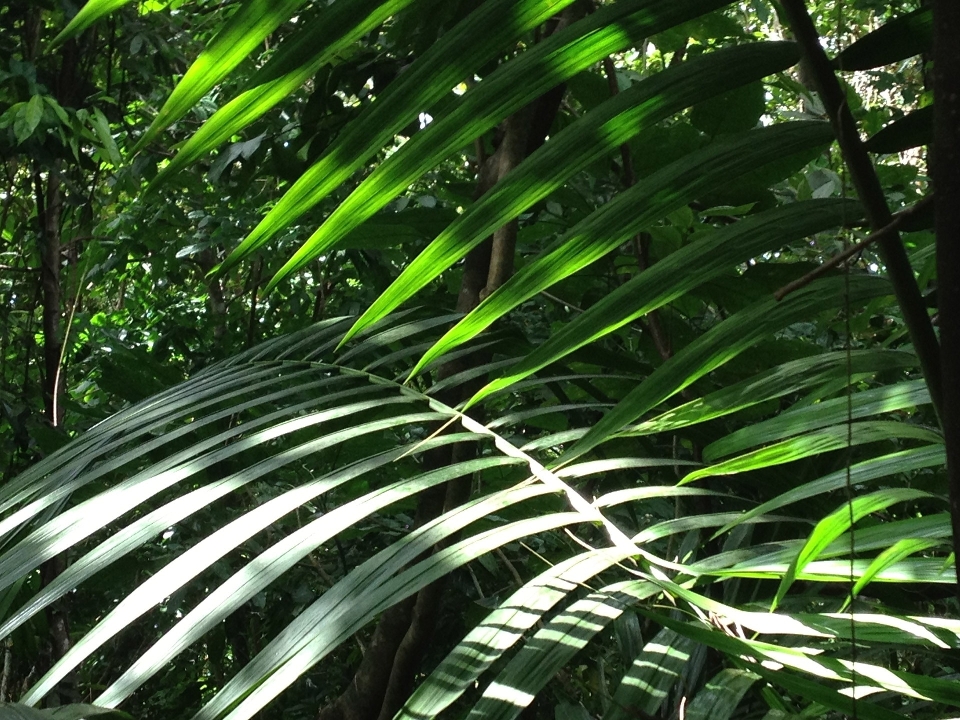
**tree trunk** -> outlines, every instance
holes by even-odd
[[[418,594],[395,605],[383,613],[352,682],[342,695],[320,711],[319,720],[390,720],[402,706],[412,690],[416,676],[437,624],[444,581],[440,580],[422,589]],[[566,87],[560,85],[502,122],[502,139],[495,153],[485,160],[478,157],[479,168],[476,198],[482,196],[544,142],[558,110]],[[460,312],[469,312],[513,275],[517,222],[513,219],[467,255],[456,308]],[[418,511],[418,524],[432,519],[466,501],[469,496],[471,477],[463,477],[421,495]],[[430,466],[439,467],[466,460],[473,446],[458,445],[452,448],[436,450],[426,461]],[[445,364],[438,373],[439,380],[485,361],[480,357],[472,357]],[[457,404],[467,388],[454,388],[455,396],[441,398],[449,404]],[[569,21],[565,20],[555,26],[561,27]]]
[[[845,93],[821,44],[819,36],[803,0],[783,0],[782,4],[790,29],[802,51],[807,70],[828,114],[845,163],[872,230],[877,231],[890,225],[893,219],[875,168],[860,138],[858,126],[850,110]],[[936,336],[899,233],[893,230],[878,240],[878,247],[916,353],[937,414],[941,415],[942,380],[940,350]]]
[[[60,162],[56,160],[49,171],[45,190],[39,172],[36,178],[36,196],[40,226],[41,253],[42,323],[44,340],[43,351],[44,373],[44,384],[43,391],[46,417],[53,427],[61,427],[63,420],[63,403],[64,381],[60,371],[60,362],[63,344],[61,336],[61,295],[60,272],[61,243],[60,222],[62,203],[60,172]]]
[[[946,448],[954,547],[955,554],[960,559],[960,39],[960,3],[955,0],[941,0],[934,4],[934,142],[932,156],[932,176],[936,206],[937,291],[943,380],[942,423]],[[960,561],[956,564],[958,581],[957,594],[960,599]]]

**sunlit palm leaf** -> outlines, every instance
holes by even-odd
[[[730,669],[725,669],[712,678],[687,706],[686,717],[690,720],[726,720],[731,717],[745,694],[760,677],[748,670]]]
[[[235,13],[191,66],[171,94],[151,125],[139,140],[138,147],[142,147],[152,140],[165,128],[187,113],[204,95],[228,75],[256,47],[281,24],[293,16],[306,0],[247,0],[240,9]]]
[[[561,131],[453,222],[363,317],[333,319],[245,352],[111,418],[0,488],[0,588],[5,590],[0,637],[20,630],[76,587],[229,499],[236,505],[115,601],[22,699],[34,704],[178,592],[205,585],[130,666],[111,671],[98,704],[120,705],[189,648],[327,544],[450,480],[483,477],[473,498],[386,540],[335,579],[230,679],[211,689],[195,720],[250,719],[389,607],[488,553],[531,537],[563,539],[563,560],[510,580],[516,591],[457,644],[400,711],[406,719],[435,717],[476,688],[472,717],[516,717],[570,660],[621,618],[647,617],[661,633],[642,648],[636,636],[607,715],[655,714],[679,685],[691,655],[713,647],[728,665],[684,706],[690,718],[729,717],[759,677],[799,698],[845,714],[853,708],[849,692],[887,691],[857,704],[860,718],[893,718],[907,697],[956,707],[960,697],[952,678],[882,667],[875,655],[849,660],[850,649],[901,653],[960,648],[960,624],[950,618],[913,616],[861,595],[865,588],[951,584],[950,523],[942,497],[911,485],[945,462],[941,435],[902,415],[929,401],[910,352],[809,342],[804,360],[766,362],[726,383],[709,377],[757,343],[793,325],[888,296],[888,283],[865,273],[818,281],[780,301],[764,297],[700,330],[650,370],[643,360],[616,354],[609,337],[651,311],[692,300],[698,288],[794,242],[861,220],[857,202],[801,201],[745,217],[698,238],[626,281],[531,351],[507,331],[481,334],[525,301],[579,272],[677,209],[788,155],[807,161],[834,137],[825,123],[783,123],[717,139],[649,175],[581,221],[465,317],[414,309],[388,314],[450,268],[491,231],[561,188],[570,177],[649,127],[712,95],[781,71],[796,62],[796,48],[780,42],[718,50],[673,66],[607,100]],[[511,114],[601,59],[726,4],[723,0],[619,0],[522,49],[516,41],[571,3],[567,0],[495,0],[482,3],[382,90],[226,261],[224,270],[250,255],[340,187],[417,115],[445,101],[450,107],[371,172],[272,280],[271,285],[334,247],[417,179]],[[411,0],[338,0],[290,37],[244,91],[206,123],[162,174],[167,177],[248,126],[363,35],[411,6]],[[297,12],[303,0],[248,0],[213,39],[140,143],[147,142],[187,112],[269,34]],[[847,61],[892,33],[913,49],[923,13],[892,23],[845,54]],[[92,0],[60,38],[75,34],[124,2]],[[66,552],[73,563],[38,590],[25,582],[46,561]],[[455,100],[450,89],[504,52],[512,56]],[[800,581],[840,586],[814,609],[795,583]],[[433,467],[424,458],[459,442],[477,451]],[[471,360],[434,384],[422,371],[454,358]],[[438,399],[479,388],[463,413]],[[791,462],[799,471],[778,485],[762,482]],[[275,526],[285,531],[262,546],[256,539]],[[835,472],[841,450],[854,457],[849,467]],[[849,504],[838,492],[850,486],[861,494]],[[670,604],[672,617],[651,611],[660,602]],[[846,616],[842,594],[859,596]]]
[[[495,71],[474,89],[464,95],[450,114],[431,123],[377,168],[327,219],[273,278],[270,287],[332,246],[350,230],[366,220],[429,169],[509,115],[590,65],[654,33],[705,13],[726,3],[721,0],[624,0],[611,5],[605,5],[586,18],[553,35]],[[244,248],[255,247],[313,204],[292,200],[280,202],[244,242]]]
[[[57,36],[51,44],[53,48],[79,34],[103,17],[117,10],[132,1],[130,0],[88,0],[67,26]]]
[[[789,648],[761,641],[740,639],[715,630],[709,630],[701,625],[679,622],[657,615],[658,622],[679,633],[713,647],[729,652],[738,652],[761,661],[773,662],[827,680],[849,683],[855,679],[860,683],[868,682],[872,685],[920,699],[932,699],[954,706],[960,705],[960,688],[952,682],[910,673],[894,671],[867,663],[827,658],[803,648]],[[889,710],[876,714],[881,709],[861,699],[858,709],[862,717],[882,717],[889,714]]]
[[[746,260],[779,247],[784,243],[833,227],[860,214],[856,204],[827,201],[794,204],[755,215],[688,245],[626,283],[568,324],[557,334],[522,360],[507,376],[490,384],[474,396],[479,399],[561,358],[572,351],[620,328]],[[648,182],[648,190],[652,191],[667,178],[660,176]],[[720,175],[714,181],[725,182]]]
[[[534,261],[521,269],[505,284],[495,291],[445,335],[421,358],[414,372],[451,349],[475,336],[520,303],[599,259],[663,216],[730,182],[734,178],[780,158],[824,145],[830,141],[831,134],[826,124],[815,122],[798,122],[768,127],[722,139],[684,157],[637,183],[579,223]],[[494,383],[476,395],[473,403],[498,387]],[[500,387],[520,378],[515,376],[502,380]]]
[[[569,4],[573,0],[501,0],[484,4],[444,36],[382,92],[377,88],[377,101],[347,127],[335,144],[292,186],[258,236],[256,232],[226,260],[221,270],[226,270],[265,242],[270,236],[329,193],[421,111],[431,107],[466,76],[489,59],[491,55]],[[335,3],[320,18],[278,49],[277,54],[249,82],[250,87],[222,108],[191,137],[153,183],[154,187],[242,130],[310,79],[324,64],[391,15],[411,4],[413,0],[367,1],[360,3]]]
[[[637,711],[653,716],[660,710],[669,692],[678,682],[684,669],[690,662],[698,644],[670,630],[664,629],[653,638],[633,661],[612,698],[611,708],[604,716],[604,720],[623,720],[634,716]]]
[[[669,69],[637,84],[602,105],[556,135],[466,211],[428,246],[358,320],[345,339],[393,310],[464,256],[494,230],[558,188],[572,175],[605,156],[652,124],[706,98],[773,73],[797,62],[796,49],[787,43],[742,46],[719,51]]]

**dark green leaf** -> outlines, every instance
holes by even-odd
[[[843,50],[834,60],[835,67],[843,71],[866,70],[893,63],[929,50],[932,39],[933,16],[931,7],[922,7],[917,10],[889,21],[877,30],[870,33]]]

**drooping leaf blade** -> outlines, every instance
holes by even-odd
[[[885,569],[919,552],[940,546],[942,541],[919,538],[901,538],[889,548],[878,555],[860,578],[856,582],[850,592],[854,598],[880,573]]]
[[[829,380],[846,379],[848,372],[848,357],[845,352],[826,353],[788,362],[733,385],[729,385],[703,397],[695,399],[627,429],[620,435],[635,436],[664,432],[700,423],[737,412],[764,402],[809,389]],[[849,356],[849,371],[853,377],[886,369],[917,367],[917,359],[911,353],[900,351],[853,350]]]
[[[339,592],[336,586],[303,612],[241,672],[236,675],[193,719],[206,720],[218,717],[238,700],[243,699],[226,717],[230,720],[245,720],[251,717],[305,671],[383,610],[472,559],[522,537],[577,522],[582,518],[578,513],[558,513],[520,521],[463,540],[392,578],[388,574],[397,571],[400,561],[409,561],[431,546],[423,543],[405,545],[409,552],[398,554],[385,566],[379,557],[375,557],[381,566],[364,580],[358,591],[346,585]],[[491,497],[482,502],[462,506],[450,515],[459,522],[442,531],[444,535],[502,506],[508,499],[508,493]],[[544,492],[544,487],[532,486],[513,490],[531,497]]]
[[[686,711],[686,719],[691,720],[729,720],[747,691],[751,688],[759,677],[751,671],[732,668],[728,668],[721,671],[705,684],[688,705]]]
[[[812,456],[859,445],[890,440],[916,440],[928,443],[936,442],[941,438],[936,432],[910,424],[890,421],[866,421],[851,424],[849,428],[845,425],[835,425],[799,435],[692,472],[683,478],[682,483],[689,483],[707,477],[736,474],[788,463]]]
[[[476,394],[468,405],[504,388],[559,359],[570,352],[606,335],[748,259],[778,247],[781,243],[832,227],[848,218],[859,216],[859,208],[853,204],[817,201],[809,203],[789,205],[762,213],[720,230],[684,247],[611,292],[523,359],[504,377],[490,383]],[[718,170],[717,181],[722,182],[724,171]]]
[[[66,41],[78,35],[100,19],[128,4],[132,0],[88,0],[68,24],[54,39],[51,43],[50,50],[54,49]]]
[[[457,699],[465,690],[473,685],[481,674],[522,638],[522,634],[536,623],[543,614],[563,599],[579,584],[584,583],[616,562],[626,559],[625,553],[618,550],[597,550],[586,553],[554,566],[517,591],[466,636],[416,690],[398,714],[398,720],[410,720],[437,715]]]
[[[193,63],[177,85],[135,147],[135,151],[145,146],[174,122],[182,117],[211,89],[231,72],[255,48],[272,32],[296,13],[305,0],[247,0],[230,19]]]
[[[868,151],[880,154],[890,154],[897,153],[932,142],[933,132],[933,121],[934,105],[929,105],[910,113],[884,127],[865,141],[864,146]]]
[[[214,532],[153,575],[132,592],[61,658],[58,663],[39,680],[24,697],[24,701],[31,704],[43,697],[53,686],[104,643],[170,594],[171,590],[182,586],[235,547],[297,507],[302,503],[318,496],[350,478],[351,474],[347,472],[320,479],[273,499]],[[427,422],[440,419],[436,413],[417,413],[375,421],[310,441],[255,465],[238,474],[258,477],[299,458],[307,457],[326,446],[334,446],[348,437],[379,431],[410,422]],[[105,506],[110,498],[99,496],[100,506]],[[95,520],[102,525],[109,521],[108,517]]]
[[[851,698],[823,684],[823,679],[847,679],[850,673],[833,661],[824,661],[791,648],[781,649],[771,644],[737,638],[695,624],[679,622],[661,615],[644,612],[647,616],[652,617],[659,623],[697,641],[726,653],[750,656],[763,659],[814,675],[815,680],[787,673],[779,667],[776,671],[767,668],[761,663],[751,664],[752,670],[774,684],[781,684],[788,689],[823,705],[853,715],[854,702]],[[905,716],[867,702],[857,702],[856,706],[858,715],[871,720],[905,720]]]
[[[846,48],[835,57],[834,63],[837,68],[844,71],[867,70],[902,60],[928,50],[932,41],[933,15],[931,7],[922,7],[917,10],[893,19]]]
[[[796,48],[787,43],[763,43],[724,49],[668,69],[636,84],[600,106],[554,136],[465,212],[432,242],[373,303],[345,336],[344,342],[367,325],[385,316],[464,256],[494,230],[561,186],[566,179],[598,159],[609,154],[644,128],[687,107],[696,101],[755,78],[760,78],[796,63]]]
[[[923,381],[909,381],[902,383],[882,386],[853,394],[848,405],[848,399],[844,397],[824,401],[813,405],[790,409],[775,418],[751,425],[748,432],[737,431],[705,447],[703,451],[703,460],[710,462],[748,448],[851,420],[888,413],[929,403],[929,394]]]
[[[707,12],[726,3],[722,0],[626,0],[601,8],[586,18],[558,32],[498,69],[472,90],[464,95],[450,114],[431,123],[377,168],[327,219],[275,275],[268,285],[268,291],[285,277],[333,246],[348,232],[383,207],[412,182],[451,153],[467,144],[498,122],[581,70],[659,30]],[[290,221],[278,219],[283,212],[294,218],[311,205],[301,200],[281,201],[241,245],[245,252],[259,244]]]
[[[605,627],[623,612],[628,603],[647,598],[657,590],[649,583],[634,580],[608,586],[572,604],[538,631],[487,687],[482,697],[472,709],[468,717],[496,720],[512,720],[528,705],[535,695],[571,657]]]
[[[821,520],[814,529],[783,577],[772,604],[771,611],[777,607],[797,578],[810,563],[814,561],[827,546],[863,517],[901,502],[930,497],[928,493],[908,488],[888,488],[854,498]]]
[[[580,441],[566,452],[561,459],[569,461],[592,449],[660,403],[679,392],[700,377],[725,363],[754,344],[768,333],[819,312],[841,301],[843,283],[835,279],[826,278],[779,302],[772,298],[758,302],[726,319],[672,357],[622,399],[615,408],[603,416]],[[890,291],[884,281],[867,276],[851,282],[851,303],[885,294]]]
[[[829,130],[822,123],[805,123],[782,124],[724,138],[654,173],[624,192],[579,223],[535,261],[524,267],[441,338],[419,361],[412,374],[450,350],[475,336],[520,303],[602,257],[642,229],[672,211],[744,173],[777,157],[829,143]],[[488,385],[470,400],[468,407],[486,395],[519,378],[512,375],[505,379]]]
[[[445,35],[379,95],[375,102],[345,128],[335,143],[289,190],[272,213],[280,226],[295,219],[305,207],[315,205],[420,112],[444,97],[459,80],[509,42],[563,8],[573,0],[523,0],[519,2],[501,0],[485,4]],[[193,135],[151,184],[152,188],[237,133],[297,89],[345,47],[416,0],[366,0],[350,3],[336,3],[327,9],[322,18],[280,47],[276,55],[249,82],[250,87],[222,108]],[[249,251],[255,250],[263,242],[247,239],[224,263],[220,271],[227,271]],[[275,232],[267,231],[263,243]],[[294,209],[290,215],[283,208]]]
[[[880,456],[851,465],[849,469],[850,482],[854,485],[862,485],[875,480],[903,473],[908,473],[927,468],[940,466],[945,463],[945,450],[942,444],[935,444]],[[738,518],[745,520],[757,515],[777,510],[793,503],[797,503],[815,496],[842,489],[846,486],[848,469],[844,469],[786,491],[754,508],[749,510]],[[716,535],[725,534],[738,523],[733,523],[722,528]]]
[[[610,709],[604,715],[604,720],[626,720],[635,716],[639,712],[647,716],[655,716],[665,701],[669,691],[680,679],[683,669],[690,661],[697,643],[668,629],[663,629],[649,642],[632,662],[612,697]]]
[[[210,593],[134,663],[98,698],[98,702],[108,706],[114,705],[127,697],[152,676],[167,666],[176,655],[255,595],[262,591],[297,562],[339,532],[379,509],[406,497],[472,472],[517,463],[515,459],[499,457],[477,459],[429,472],[411,480],[399,481],[341,506],[308,524],[272,546]],[[344,479],[395,461],[402,453],[389,452],[371,462],[360,463],[361,467],[336,472]]]

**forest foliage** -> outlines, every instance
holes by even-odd
[[[949,257],[959,242],[958,117],[959,49],[939,39],[960,28],[956,4],[894,0],[457,0],[148,0],[49,1],[0,7],[0,184],[0,464],[0,717],[384,720],[436,717],[627,718],[947,718],[957,715],[960,627],[952,527],[960,521],[956,483],[958,280]]]

